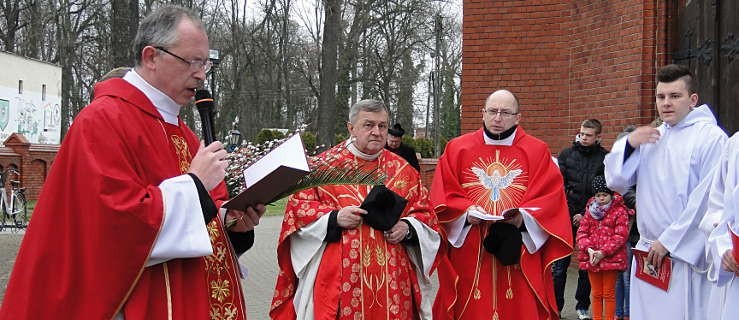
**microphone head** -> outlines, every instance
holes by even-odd
[[[195,93],[195,104],[197,108],[212,108],[213,106],[213,101],[214,101],[209,91],[205,89],[198,89]]]

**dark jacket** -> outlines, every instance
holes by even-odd
[[[575,142],[572,147],[567,148],[561,151],[558,157],[558,162],[564,181],[567,200],[570,216],[583,212],[587,201],[594,193],[592,189],[592,180],[597,175],[602,175],[604,172],[604,160],[605,156],[608,152],[598,143],[588,147],[582,146],[579,142]]]
[[[628,190],[623,196],[624,203],[626,207],[632,210],[636,210],[636,185],[634,185],[628,189]],[[633,222],[632,220],[631,228],[629,234],[629,242],[632,247],[636,246],[636,244],[640,237],[637,227],[636,222],[636,214],[633,214],[632,216]]]

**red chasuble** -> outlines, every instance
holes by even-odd
[[[554,297],[551,263],[572,253],[572,236],[561,174],[551,159],[546,143],[526,134],[520,126],[516,132],[512,146],[485,145],[482,129],[461,136],[449,142],[438,164],[432,185],[431,200],[437,210],[440,223],[448,223],[458,218],[472,205],[479,205],[489,213],[497,215],[508,208],[537,207],[539,211],[529,211],[539,225],[549,236],[544,245],[534,254],[530,254],[523,244],[520,249],[520,264],[504,266],[482,246],[482,241],[487,234],[489,223],[485,222],[472,226],[461,248],[448,247],[448,258],[439,265],[439,277],[440,287],[434,307],[434,319],[557,319],[558,310]],[[497,176],[513,178],[509,179],[493,179]],[[481,177],[483,173],[490,178]]]
[[[341,241],[328,243],[321,258],[317,278],[313,289],[315,319],[415,319],[421,304],[421,294],[413,266],[402,244],[391,244],[386,241],[382,231],[376,230],[363,223],[358,228],[343,231]],[[280,269],[270,314],[273,319],[296,319],[296,314],[293,303],[297,282],[290,256],[290,236],[300,228],[313,222],[322,216],[346,206],[360,205],[372,187],[353,185],[332,185],[305,190],[295,194],[289,198],[278,243],[278,261]],[[388,176],[384,184],[409,202],[400,217],[412,217],[438,231],[437,219],[428,202],[428,190],[421,184],[418,172],[395,153],[383,150],[378,159],[369,163],[354,156],[346,149],[336,147],[326,152],[336,155],[327,158],[334,159],[332,163],[352,163],[358,166],[366,165],[378,168]]]
[[[164,200],[158,185],[164,180],[185,173],[199,145],[198,137],[181,122],[177,126],[166,123],[143,93],[122,79],[112,79],[96,85],[96,99],[78,115],[65,138],[45,184],[17,257],[0,313],[0,319],[111,319],[121,311],[127,319],[245,319],[246,313],[235,257],[226,237],[220,219],[214,219],[208,227],[214,254],[208,257],[170,260],[150,267],[144,267],[163,222]],[[218,206],[226,197],[226,185],[222,184],[211,193]]]

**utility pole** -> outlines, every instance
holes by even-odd
[[[434,105],[433,124],[433,132],[434,156],[438,158],[441,153],[440,138],[440,98],[441,92],[440,61],[440,53],[442,30],[442,16],[437,14],[435,18],[435,36],[434,61],[434,75],[432,79],[433,83],[433,101]]]

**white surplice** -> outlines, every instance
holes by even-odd
[[[693,110],[674,127],[664,123],[658,127],[660,138],[656,143],[639,145],[626,159],[626,137],[615,142],[611,151],[604,160],[606,182],[612,190],[623,193],[632,185],[637,184],[637,225],[641,238],[635,247],[647,251],[653,241],[658,240],[667,248],[673,260],[673,269],[668,291],[664,291],[634,277],[636,267],[632,265],[632,277],[630,293],[630,314],[632,319],[706,319],[705,304],[711,287],[705,278],[705,249],[706,235],[698,228],[705,210],[686,210],[689,198],[702,180],[709,176],[712,169],[719,161],[727,135],[717,126],[715,118],[707,105],[703,105]]]
[[[721,264],[721,255],[733,248],[728,227],[731,226],[735,232],[739,231],[739,226],[735,225],[739,217],[739,133],[735,133],[729,140],[722,156],[721,161],[715,173],[713,186],[711,190],[711,200],[709,206],[709,212],[718,212],[722,215],[716,226],[711,233],[708,242],[708,258],[712,260],[712,264],[709,274],[709,280],[716,281],[712,289],[708,314],[710,319],[736,319],[739,314],[739,306],[736,302],[739,298],[739,282],[734,274],[723,270]]]

